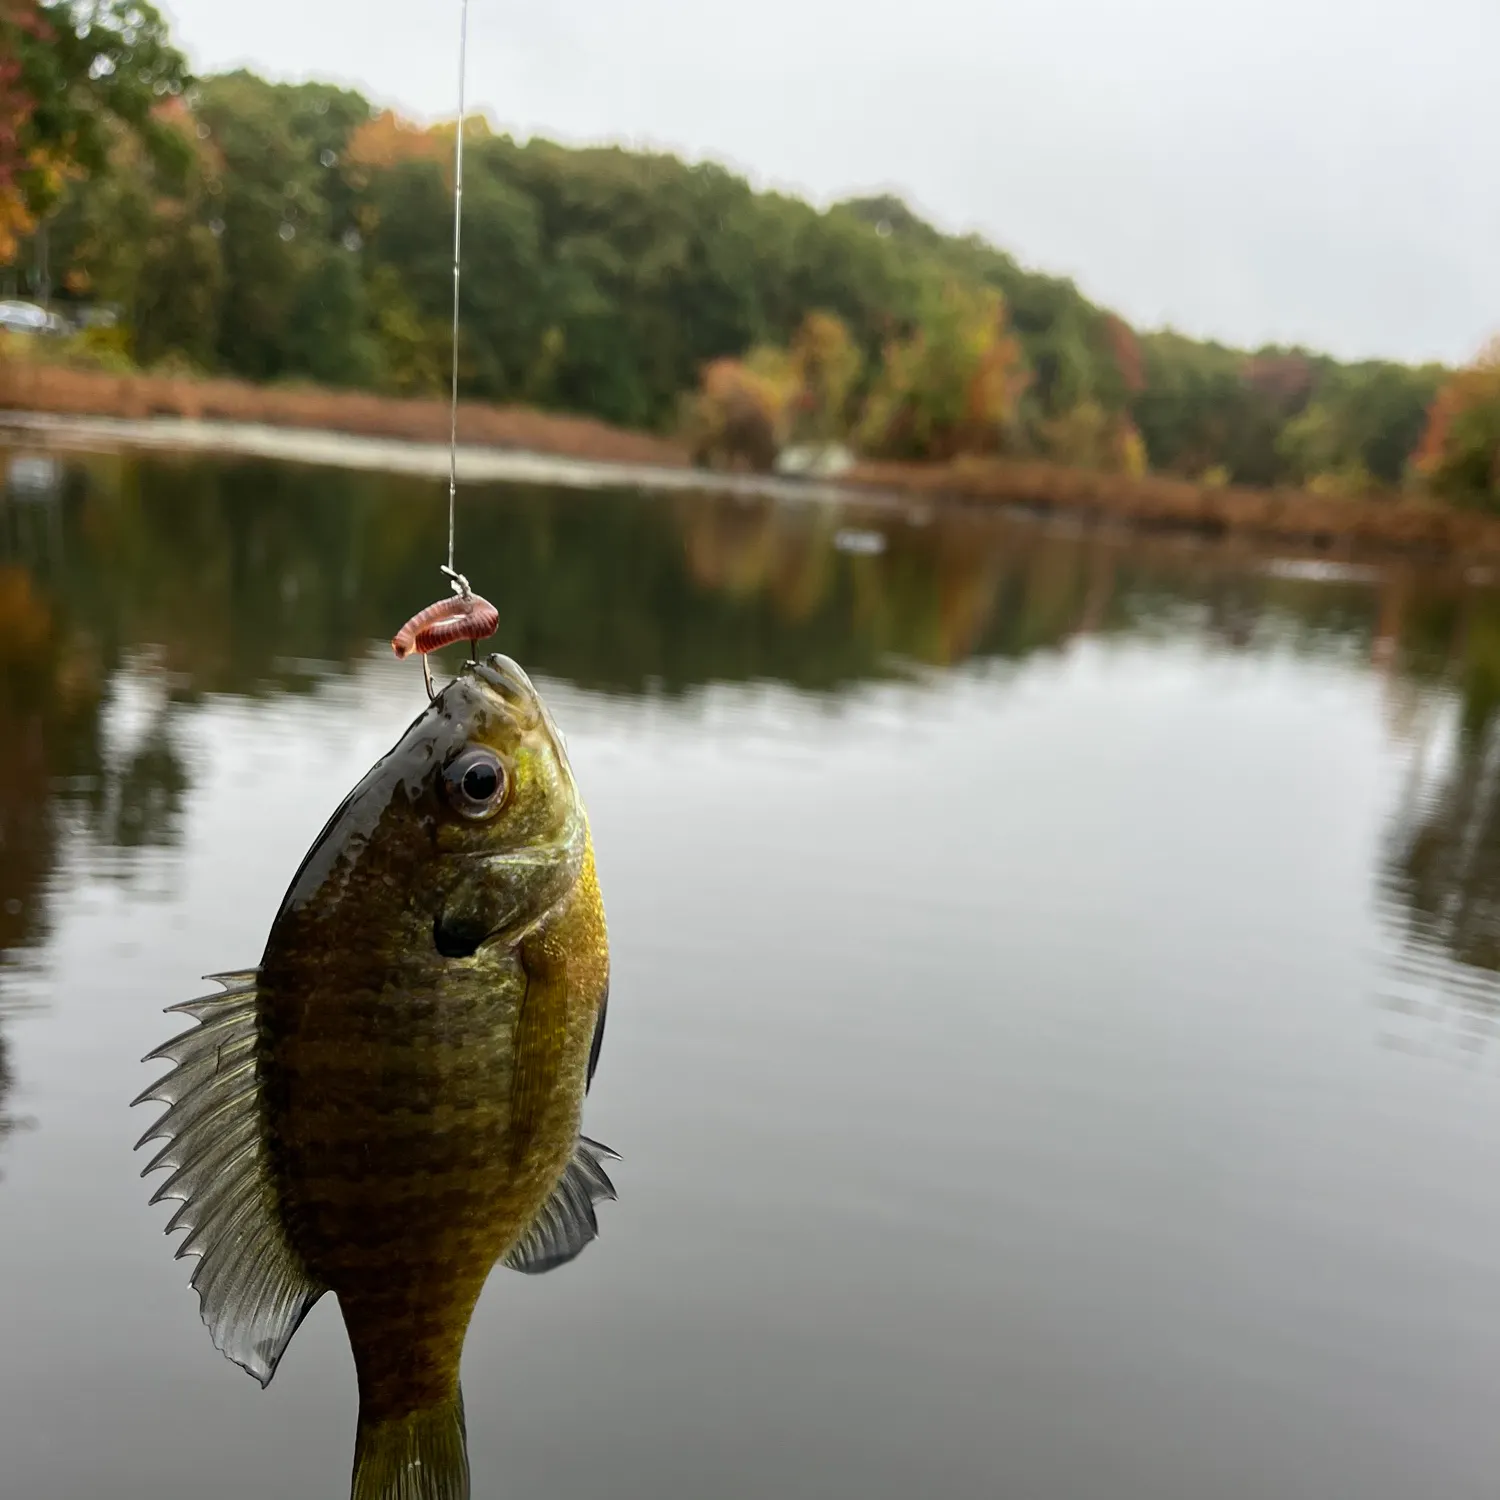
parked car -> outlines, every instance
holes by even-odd
[[[67,325],[62,319],[38,305],[22,301],[2,301],[0,305],[0,330],[30,333],[62,333],[67,331]]]

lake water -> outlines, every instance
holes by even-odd
[[[1500,594],[1448,574],[1278,565],[1217,543],[1056,531],[1025,519],[492,487],[462,497],[458,558],[502,613],[497,645],[533,672],[564,727],[593,820],[614,952],[610,1027],[585,1126],[623,1154],[597,1245],[553,1277],[493,1276],[469,1334],[464,1371],[476,1496],[1091,1500],[1399,1500],[1493,1496],[1500,1460],[1500,1087],[1495,1030],[1500,941]],[[213,1350],[131,1148],[151,1115],[126,1104],[157,1073],[138,1060],[175,1029],[161,1008],[202,993],[201,974],[255,963],[285,886],[335,803],[423,706],[420,671],[390,658],[392,630],[437,593],[445,523],[441,484],[262,463],[76,458],[58,475],[0,453],[0,1004],[0,1492],[9,1500],[287,1500],[346,1495],[356,1407],[353,1369],[334,1299],[319,1303],[267,1393]]]

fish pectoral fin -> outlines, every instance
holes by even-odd
[[[248,972],[211,976],[224,987],[222,993],[170,1008],[193,1016],[199,1024],[149,1055],[146,1061],[168,1060],[173,1069],[133,1103],[155,1100],[169,1107],[136,1145],[165,1140],[142,1174],[171,1169],[151,1200],[175,1199],[181,1203],[166,1230],[188,1229],[176,1257],[199,1256],[190,1284],[199,1293],[202,1318],[217,1348],[266,1386],[297,1328],[325,1288],[315,1283],[289,1244],[276,1209],[261,1115],[257,1043],[256,973]]]
[[[538,1215],[502,1262],[507,1268],[530,1274],[542,1274],[572,1260],[597,1236],[598,1227],[593,1205],[602,1200],[614,1201],[617,1193],[602,1163],[609,1159],[618,1160],[616,1153],[601,1144],[580,1135],[569,1164],[557,1186]]]

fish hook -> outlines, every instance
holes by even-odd
[[[451,587],[455,594],[466,601],[472,598],[471,586],[466,576],[456,571],[449,565],[441,565],[440,571],[449,578]],[[476,640],[471,637],[470,663],[478,663],[475,648]],[[430,676],[429,678],[429,693],[431,697]]]

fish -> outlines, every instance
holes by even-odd
[[[219,992],[172,1008],[197,1023],[147,1057],[172,1067],[134,1102],[167,1106],[136,1147],[164,1140],[142,1175],[169,1168],[151,1201],[179,1201],[166,1233],[187,1230],[176,1257],[198,1257],[191,1281],[214,1346],[266,1387],[309,1309],[328,1291],[338,1300],[356,1368],[359,1399],[352,1500],[467,1500],[471,1485],[459,1364],[474,1307],[495,1265],[537,1275],[573,1260],[598,1234],[595,1204],[617,1196],[605,1165],[616,1153],[581,1133],[583,1107],[599,1062],[609,996],[609,945],[589,822],[560,732],[536,688],[513,660],[493,655],[468,663],[344,799],[306,855],[282,900],[257,969],[212,975]]]

